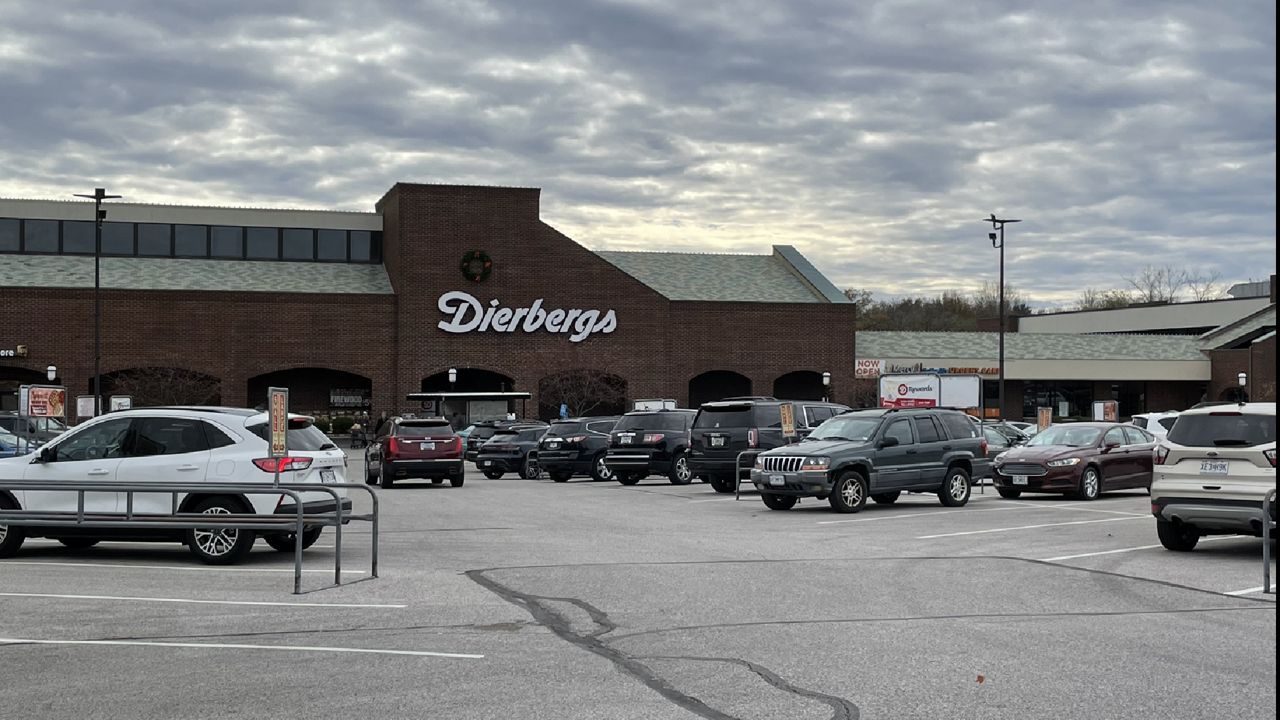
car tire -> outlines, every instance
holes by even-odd
[[[843,473],[837,480],[828,499],[833,510],[840,513],[856,513],[862,510],[867,500],[867,480],[857,471],[851,470]]]
[[[1194,527],[1175,523],[1161,519],[1157,519],[1157,534],[1161,543],[1166,549],[1177,552],[1189,552],[1195,548],[1199,539],[1199,534]]]
[[[947,507],[961,507],[967,504],[972,494],[972,482],[969,472],[959,465],[955,465],[948,467],[943,484],[938,490],[938,496],[941,504]]]
[[[293,532],[280,532],[263,534],[263,539],[269,546],[279,552],[290,553],[295,551],[295,539],[297,534]],[[302,547],[305,551],[317,542],[324,530],[324,526],[305,528],[302,534]]]
[[[894,504],[899,498],[902,492],[898,491],[889,492],[872,494],[871,498],[875,503],[889,505]]]
[[[186,541],[189,551],[205,564],[216,565],[227,565],[234,564],[244,559],[252,549],[256,536],[253,531],[242,529],[217,529],[209,530],[192,529],[185,531]],[[191,511],[197,514],[221,515],[247,512],[242,504],[234,498],[219,496],[205,499],[197,504]]]
[[[549,475],[552,480],[557,483],[566,483],[572,478],[572,472],[568,471],[557,471],[555,472],[550,472]]]
[[[484,476],[489,479],[496,480],[502,478],[505,472],[489,469],[483,471]]]
[[[540,479],[541,472],[536,460],[527,457],[521,464],[520,476],[525,479],[532,480]]]
[[[1087,501],[1092,501],[1097,499],[1101,494],[1103,479],[1101,473],[1097,467],[1090,465],[1085,468],[1082,472],[1078,487],[1074,494],[1076,499]]]
[[[1022,496],[1022,490],[1001,487],[997,487],[997,491],[1000,497],[1007,499],[1016,499]]]
[[[458,476],[450,478],[450,485],[455,488],[462,487],[465,481],[465,476],[460,475]]]
[[[0,558],[11,557],[17,553],[26,538],[24,528],[16,526],[8,526],[0,525]],[[20,509],[17,503],[0,495],[0,509],[15,510]]]
[[[672,460],[671,467],[668,473],[668,477],[671,484],[676,485],[687,485],[691,483],[693,479],[693,474],[688,462],[688,451],[679,451]]]
[[[614,479],[614,474],[608,467],[605,461],[605,454],[601,453],[596,456],[592,462],[591,479],[598,482],[605,481]]]
[[[772,510],[779,511],[790,510],[797,504],[798,498],[794,496],[766,493],[762,493],[761,498],[766,507]]]
[[[617,473],[616,477],[619,483],[625,486],[632,486],[637,484],[644,476],[637,473]]]
[[[366,456],[365,465],[365,477],[367,485],[374,485],[378,484],[378,475],[373,472],[373,466],[368,461]]]
[[[711,475],[708,482],[717,493],[726,494],[730,494],[735,492],[737,488],[732,476],[720,475]]]
[[[70,549],[78,550],[87,549],[96,545],[100,542],[98,539],[88,538],[77,538],[57,538],[58,542]]]
[[[379,486],[384,489],[390,489],[394,482],[394,478],[391,473],[388,472],[388,467],[385,463],[381,463],[379,471]]]

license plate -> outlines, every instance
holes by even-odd
[[[560,446],[559,442],[549,442],[546,447],[549,449],[556,449]]]
[[[483,466],[490,466],[492,463],[492,461],[486,460],[485,461],[481,461],[480,465]]]
[[[1028,476],[1024,475],[1012,475],[1012,483],[1015,485],[1028,485]]]
[[[322,483],[329,484],[335,483],[336,479],[334,471],[330,470],[320,470],[320,478]]]
[[[619,438],[620,444],[632,444],[632,436],[620,436]]]
[[[1200,474],[1217,475],[1224,475],[1228,474],[1228,461],[1202,460],[1200,470]]]
[[[724,447],[725,443],[725,438],[722,436],[712,436],[710,439],[710,443],[711,447]]]
[[[435,450],[435,442],[421,442],[420,445],[420,450]]]
[[[774,486],[781,486],[785,485],[785,477],[782,475],[769,475],[769,485]]]

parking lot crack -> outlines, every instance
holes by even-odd
[[[703,662],[718,662],[732,664],[747,668],[773,687],[794,695],[819,701],[831,707],[834,712],[831,720],[858,720],[861,713],[855,704],[842,698],[795,686],[776,673],[761,665],[738,658],[685,656],[644,656],[636,659],[647,660],[677,660]]]

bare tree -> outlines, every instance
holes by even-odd
[[[1075,306],[1076,310],[1100,310],[1126,307],[1134,302],[1133,296],[1127,291],[1118,289],[1106,290],[1101,290],[1093,288],[1085,288]]]
[[[1186,285],[1193,298],[1198,301],[1210,300],[1220,298],[1224,293],[1225,289],[1220,282],[1222,276],[1217,270],[1209,273],[1202,273],[1188,274]]]
[[[975,314],[979,317],[997,317],[999,313],[999,282],[984,281],[982,288],[974,293],[970,299]],[[1005,311],[1011,315],[1024,315],[1031,314],[1031,309],[1021,291],[1006,282],[1004,290]]]
[[[871,291],[853,288],[844,289],[844,295],[856,306],[858,315],[862,315],[875,302]]]
[[[1177,269],[1170,265],[1157,266],[1147,265],[1139,273],[1124,276],[1124,280],[1137,294],[1137,301],[1146,303],[1163,302],[1176,302],[1182,290],[1187,287],[1190,277],[1188,271]]]
[[[850,390],[849,401],[853,407],[877,407],[879,400],[879,383],[877,379],[861,378],[854,381]]]
[[[595,370],[583,369],[573,369],[545,376],[538,384],[539,400],[541,405],[557,408],[562,404],[566,405],[571,416],[582,416],[587,415],[600,406],[619,406],[623,403],[626,385],[624,380],[618,376]]]
[[[180,368],[162,367],[147,367],[124,371],[115,375],[110,382],[111,394],[131,395],[135,407],[179,405],[201,405],[217,403],[220,399],[220,383],[218,379],[196,372]]]

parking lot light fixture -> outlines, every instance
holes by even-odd
[[[52,383],[57,376],[57,367],[51,364],[46,368],[47,379]]]
[[[826,402],[827,400],[827,391],[830,385],[831,379],[831,373],[828,371],[824,371],[822,374],[822,382],[824,389],[824,394],[823,401]]]
[[[102,201],[108,199],[117,199],[122,196],[107,194],[104,188],[95,188],[94,194],[75,194],[75,196],[94,200],[95,243],[94,262],[94,371],[93,395],[95,399],[94,408],[94,416],[101,414],[102,395],[100,369],[101,361],[101,307],[100,284],[100,267],[102,226],[107,212],[101,208]]]
[[[991,222],[994,232],[989,233],[988,237],[994,248],[999,249],[998,323],[998,401],[999,417],[1003,418],[1005,410],[1005,347],[1004,338],[1006,326],[1005,301],[1004,260],[1004,224],[1009,223],[1016,223],[1022,221],[1018,219],[998,219],[993,212],[984,222]]]

